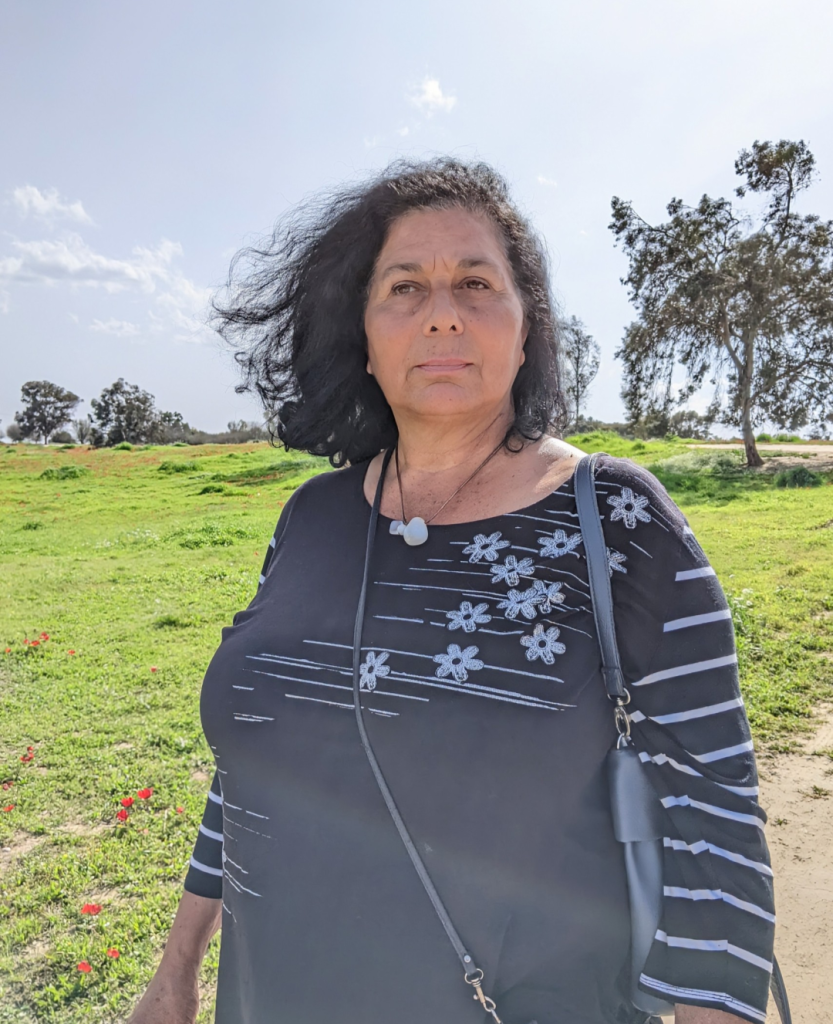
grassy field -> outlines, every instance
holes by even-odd
[[[255,445],[96,451],[16,446],[0,450],[0,873],[0,1023],[123,1021],[152,970],[172,917],[213,766],[199,726],[198,697],[203,672],[234,612],[249,602],[280,507],[299,482],[329,467],[318,460]],[[575,440],[582,448],[629,456],[655,470],[685,512],[730,596],[738,635],[744,689],[758,746],[787,746],[808,721],[814,702],[833,695],[833,487],[778,488],[772,476],[740,473],[731,454],[690,452],[681,442],[643,443],[590,434]],[[207,993],[216,972],[216,939],[203,968]],[[200,1021],[211,1020],[211,1000],[206,998]]]

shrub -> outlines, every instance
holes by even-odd
[[[221,494],[225,493],[225,487],[220,484],[206,484],[198,493],[199,495],[210,494]]]
[[[810,487],[819,486],[822,482],[822,477],[805,466],[796,466],[778,473],[775,479],[776,486],[782,488],[789,488]]]
[[[177,530],[168,536],[177,542],[179,546],[190,549],[219,546],[231,546],[238,540],[253,537],[251,530],[225,522],[209,520],[196,527]]]
[[[758,442],[767,443],[772,442],[772,435],[766,432],[762,432],[757,435],[756,440]]]
[[[788,442],[800,442],[803,440],[798,434],[780,433],[775,436],[774,440],[781,443]]]
[[[132,451],[134,446],[130,442],[124,441],[113,446],[113,451]]]
[[[166,461],[160,463],[157,471],[165,473],[185,473],[197,471],[197,464],[194,460],[176,461]]]
[[[59,468],[50,467],[44,470],[40,475],[40,479],[49,480],[54,480],[77,479],[89,474],[88,468],[77,466],[63,466]]]

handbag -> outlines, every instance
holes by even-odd
[[[660,921],[663,889],[662,872],[662,810],[630,738],[630,724],[625,708],[630,698],[624,685],[616,641],[606,548],[596,503],[594,473],[599,453],[581,458],[575,473],[575,492],[586,557],[605,686],[613,705],[618,738],[606,761],[611,800],[611,811],[616,839],[623,845],[628,887],[631,922],[631,959],[630,998],[635,1008],[646,1017],[674,1012],[674,1006],[639,990],[637,984]],[[484,992],[485,975],[458,933],[432,881],[407,828],[370,743],[363,716],[360,686],[361,646],[370,565],[385,475],[392,453],[391,448],[385,453],[370,515],[362,579],[353,636],[353,696],[355,716],[361,743],[378,787],[410,860],[461,964],[464,980],[473,988],[473,996],[496,1024],[502,1024],[495,1001]],[[781,972],[774,960],[772,991],[783,1024],[792,1024]]]

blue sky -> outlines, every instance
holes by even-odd
[[[756,139],[805,138],[816,155],[820,177],[802,207],[833,217],[833,59],[833,9],[817,0],[688,0],[455,2],[427,0],[414,5],[352,0],[348,3],[190,0],[128,4],[122,0],[8,1],[0,9],[0,348],[0,417],[5,426],[18,408],[22,382],[48,378],[89,400],[120,375],[154,393],[161,408],[179,410],[193,426],[221,430],[229,419],[260,417],[255,400],[233,394],[236,372],[227,351],[199,322],[210,293],[223,282],[232,253],[270,230],[279,214],[311,192],[379,167],[398,156],[452,155],[489,160],[508,177],[517,199],[543,234],[551,253],[556,294],[565,312],[581,317],[602,346],[603,365],[589,401],[589,413],[608,420],[620,417],[619,368],[612,355],[632,314],[620,279],[626,268],[607,228],[611,195],[632,199],[645,217],[659,219],[672,195],[694,202],[704,192],[727,195],[734,186],[733,162],[738,150]]]

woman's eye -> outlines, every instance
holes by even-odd
[[[403,295],[408,294],[414,290],[415,290],[415,285],[408,282],[402,282],[393,286],[391,290],[394,295]]]
[[[488,285],[484,281],[477,279],[470,279],[463,282],[463,287],[470,290],[484,290],[488,288]]]

